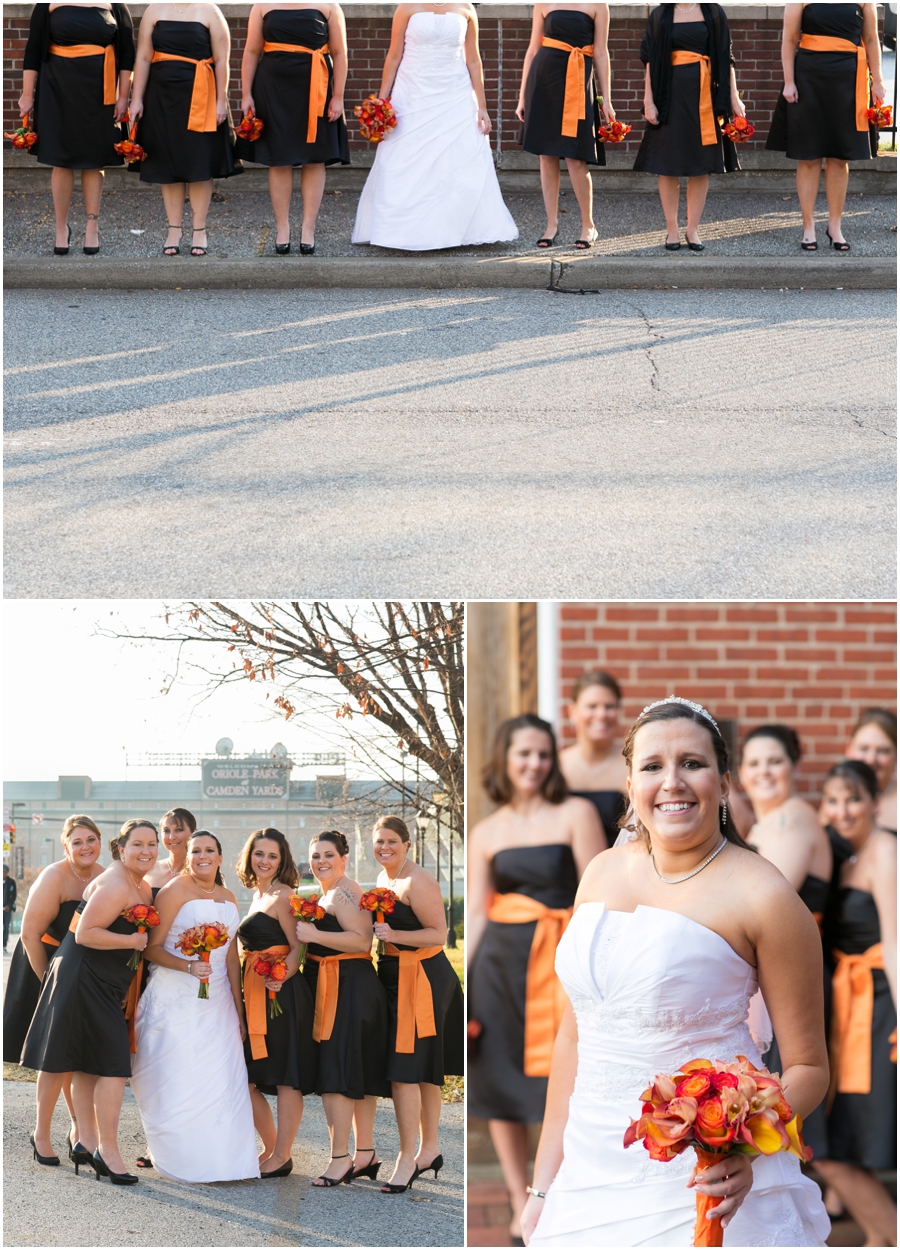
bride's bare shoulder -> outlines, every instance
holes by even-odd
[[[576,902],[602,901],[610,886],[628,872],[635,858],[643,849],[639,842],[630,842],[618,847],[612,847],[597,854],[589,863],[581,879]]]

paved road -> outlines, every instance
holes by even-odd
[[[239,595],[545,597],[890,597],[894,592],[894,295],[887,292],[611,292],[589,295],[471,290],[448,292],[9,292],[6,302],[7,495],[6,594],[13,597]]]

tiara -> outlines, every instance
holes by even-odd
[[[687,699],[675,695],[671,695],[666,698],[653,703],[644,708],[641,714],[641,718],[652,709],[669,704],[681,704],[691,709],[692,711],[701,715],[705,718],[720,732],[718,724],[707,710],[702,706]]]

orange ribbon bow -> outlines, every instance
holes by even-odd
[[[392,943],[385,943],[385,955],[399,957],[398,1007],[396,1042],[396,1053],[414,1053],[416,1037],[423,1038],[436,1036],[436,1028],[431,984],[422,965],[423,961],[442,954],[443,946],[424,947],[413,950],[402,950]]]
[[[578,122],[586,118],[585,79],[585,56],[593,59],[594,51],[593,44],[581,48],[556,40],[544,37],[541,46],[558,49],[568,53],[561,136],[573,137],[577,136]]]
[[[844,52],[856,55],[857,62],[855,100],[856,128],[858,132],[868,131],[869,127],[867,113],[869,94],[868,67],[866,51],[864,45],[857,45],[848,40],[834,37],[806,34],[802,34],[799,46],[805,50],[828,52]]]
[[[711,67],[710,58],[693,52],[677,50],[672,52],[671,62],[673,66],[700,63],[700,89],[699,112],[702,146],[714,145],[718,142],[711,96]]]
[[[556,948],[572,915],[572,909],[551,909],[525,895],[509,893],[495,896],[487,917],[494,922],[514,924],[537,921],[530,951],[526,979],[524,1074],[530,1076],[548,1076],[553,1046],[566,1003],[566,995],[555,973],[554,965]]]
[[[827,1104],[830,1109],[836,1092],[865,1094],[871,1091],[871,1033],[874,998],[873,969],[884,969],[882,944],[878,943],[860,954],[846,954],[837,950],[832,951],[838,964],[832,978],[833,996],[830,1046],[831,1082]]]
[[[313,1039],[317,1042],[330,1040],[335,1020],[339,993],[340,961],[359,959],[373,960],[371,953],[343,953],[334,955],[322,956],[308,954],[307,958],[319,963],[313,1031]]]
[[[217,130],[216,111],[216,86],[213,58],[197,60],[188,57],[160,52],[153,52],[152,63],[167,61],[179,61],[195,65],[195,74],[187,129],[196,132],[213,132]]]
[[[243,952],[244,969],[243,984],[243,994],[248,1034],[252,1058],[257,1059],[266,1057],[268,1053],[266,1044],[267,1024],[267,1014],[266,1010],[267,994],[265,978],[255,973],[255,964],[262,960],[269,962],[289,954],[291,948],[286,945],[276,945],[264,950]]]
[[[104,105],[115,104],[117,100],[115,51],[113,45],[102,46],[100,45],[82,44],[68,46],[55,44],[49,44],[49,54],[67,58],[76,58],[100,55],[104,56],[103,79],[104,94],[103,99]]]
[[[283,51],[297,53],[307,53],[312,57],[308,114],[308,124],[306,142],[310,144],[316,142],[318,119],[324,116],[328,93],[328,83],[329,69],[326,57],[331,52],[328,44],[316,50],[300,45],[275,42],[263,42],[263,52]]]

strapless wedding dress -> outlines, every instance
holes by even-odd
[[[756,972],[720,935],[675,912],[640,905],[633,914],[607,910],[601,902],[580,905],[557,948],[556,969],[572,1003],[578,1022],[578,1069],[565,1132],[563,1164],[551,1186],[530,1245],[534,1247],[691,1246],[695,1213],[694,1191],[685,1187],[696,1156],[691,1148],[668,1163],[653,1162],[641,1143],[623,1148],[624,1129],[640,1112],[639,1095],[655,1074],[676,1072],[680,1064],[695,1058],[728,1060],[741,1053],[759,1066],[761,1060],[747,1025],[748,1005],[757,988]],[[724,1233],[724,1246],[824,1246],[831,1227],[817,1186],[803,1175],[796,1157],[781,1153],[753,1160],[754,1186]]]
[[[493,164],[488,138],[479,132],[476,119],[477,106],[465,60],[466,19],[459,13],[416,12],[410,17],[405,34],[404,51],[390,99],[397,115],[397,125],[377,147],[375,161],[361,196],[351,242],[414,251],[514,240],[519,232],[504,202]]]
[[[141,1115],[156,1172],[167,1179],[188,1182],[216,1182],[260,1177],[255,1130],[239,1020],[226,971],[227,945],[210,953],[208,959],[212,969],[208,999],[198,999],[199,981],[183,972],[152,964],[147,988],[139,1000],[135,1022],[137,1053],[133,1059],[131,1084]],[[180,909],[165,940],[164,949],[183,958],[175,945],[185,930],[199,923],[222,922],[235,941],[240,917],[234,902],[191,900]]]

